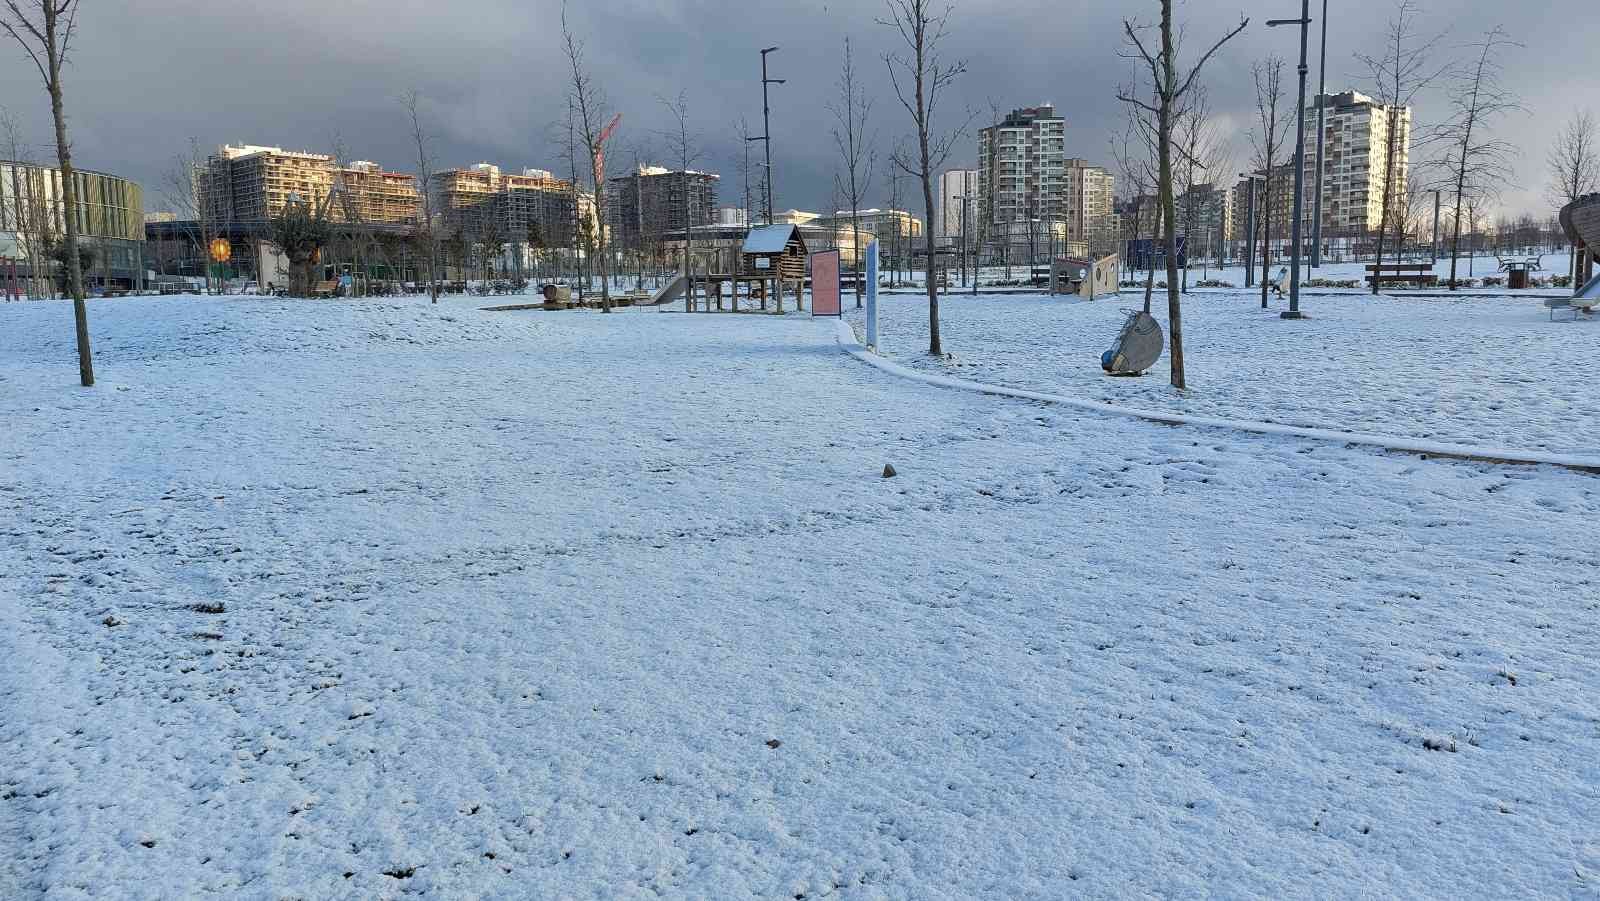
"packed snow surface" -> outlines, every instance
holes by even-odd
[[[1147,423],[921,385],[874,370],[837,351],[832,324],[801,317],[479,312],[469,302],[139,298],[90,306],[101,385],[76,388],[69,307],[58,302],[0,304],[0,898],[1059,898],[1065,896],[1573,896],[1600,892],[1600,615],[1596,476],[1554,469],[1426,460],[1323,443]],[[1376,329],[1384,307],[1308,325],[1250,320],[1247,309],[1195,313],[1195,383],[1235,404],[1219,374],[1266,351],[1330,373],[1307,328]],[[1363,387],[1405,369],[1389,363],[1349,390],[1305,379],[1328,410],[1402,423],[1420,406]],[[1565,397],[1569,422],[1588,421],[1581,373],[1570,390],[1496,398],[1507,409],[1482,423],[1561,419],[1539,405]],[[1460,393],[1507,377],[1483,354],[1418,374]],[[1562,326],[1521,338],[1538,365],[1589,326]],[[948,339],[962,359],[984,319],[952,302]],[[1204,326],[1208,314],[1277,340],[1221,341]],[[1079,341],[1097,348],[1106,330],[1086,318]]]

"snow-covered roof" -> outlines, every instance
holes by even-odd
[[[747,235],[742,252],[748,254],[782,253],[794,235],[795,225],[781,223],[752,228]]]

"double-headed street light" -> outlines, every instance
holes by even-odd
[[[785,84],[787,80],[770,78],[768,74],[767,55],[781,48],[775,47],[760,49],[762,65],[763,112],[764,132],[763,136],[747,138],[747,142],[760,141],[765,144],[766,192],[766,224],[772,224],[774,215],[773,198],[773,185],[770,138],[770,108],[768,86],[772,84]]]
[[[1322,213],[1325,160],[1326,92],[1326,58],[1327,52],[1328,0],[1322,0],[1321,55],[1319,71],[1316,165],[1316,177],[1314,191],[1313,221],[1312,268],[1320,268],[1322,251]]]
[[[1267,26],[1298,25],[1300,29],[1300,55],[1298,68],[1299,88],[1297,104],[1293,218],[1291,232],[1292,267],[1290,277],[1290,308],[1281,314],[1282,318],[1289,319],[1304,318],[1299,306],[1299,296],[1302,250],[1302,228],[1305,149],[1304,116],[1305,93],[1308,71],[1307,59],[1309,26],[1312,21],[1309,14],[1309,0],[1302,0],[1302,16],[1297,19],[1268,20]]]

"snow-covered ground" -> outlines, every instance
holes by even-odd
[[[164,298],[91,303],[101,385],[76,389],[66,304],[0,304],[0,847],[0,898],[744,897],[1383,896],[1574,896],[1600,891],[1600,574],[1594,540],[1600,482],[1579,472],[1417,459],[1305,441],[1161,426],[919,385],[865,367],[838,352],[831,323],[796,317],[479,313],[468,300],[339,302]],[[1471,356],[1431,376],[1465,394],[1492,373]],[[1195,304],[1195,383],[1224,364]],[[1337,315],[1291,325],[1220,309],[1259,330],[1333,328]],[[981,344],[952,301],[949,342],[962,353]]]
[[[1170,358],[1166,356],[1142,379],[1107,378],[1098,361],[1120,328],[1125,311],[1142,303],[1142,291],[1086,302],[1066,297],[951,295],[941,301],[942,344],[952,360],[928,358],[926,301],[912,295],[883,297],[880,316],[881,350],[900,362],[940,374],[1151,409],[1495,447],[1600,456],[1600,393],[1592,389],[1590,373],[1600,357],[1600,317],[1552,320],[1538,299],[1521,296],[1449,298],[1374,297],[1361,293],[1303,298],[1309,319],[1288,322],[1279,318],[1282,300],[1263,312],[1258,296],[1245,292],[1197,292],[1186,298],[1184,323],[1187,393],[1181,396],[1170,389]],[[1165,295],[1156,297],[1152,311],[1167,328]],[[852,308],[848,317],[859,325],[862,316]]]

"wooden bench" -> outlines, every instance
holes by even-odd
[[[336,280],[320,281],[314,285],[311,294],[312,298],[332,298],[337,295],[339,288],[339,282]]]
[[[1381,286],[1385,284],[1404,284],[1416,287],[1430,287],[1438,285],[1438,277],[1432,273],[1435,264],[1429,263],[1407,264],[1395,263],[1393,264],[1369,264],[1365,268],[1368,273],[1366,280],[1368,286]]]

